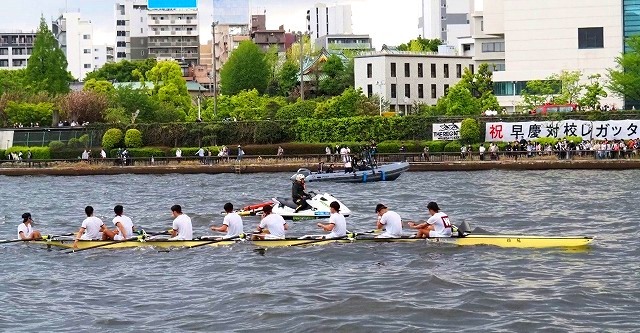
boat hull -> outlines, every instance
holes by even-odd
[[[300,173],[305,175],[305,182],[309,183],[318,182],[332,182],[355,183],[362,183],[382,181],[393,181],[400,177],[402,173],[406,172],[409,168],[409,162],[396,162],[398,163],[386,164],[378,167],[374,170],[369,170],[357,171],[350,173],[339,172],[329,173],[313,173],[306,169],[301,169],[294,175],[290,178],[294,179],[296,175]]]
[[[149,240],[116,242],[110,241],[78,241],[78,249],[85,249],[98,246],[103,249],[116,249],[146,247],[171,248],[209,246],[213,247],[230,246],[240,242],[263,248],[270,248],[300,246],[318,246],[336,243],[433,243],[451,244],[458,246],[494,246],[506,248],[577,248],[590,246],[595,237],[574,237],[566,236],[558,237],[511,235],[470,235],[465,237],[439,238],[422,239],[406,237],[400,238],[386,238],[362,237],[339,239],[307,239],[290,238],[278,240],[258,240],[250,241],[240,240],[218,241],[211,244],[211,240],[174,241],[164,240]],[[50,240],[34,242],[51,247],[56,247],[68,249],[73,249],[73,240]]]

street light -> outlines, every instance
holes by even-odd
[[[380,87],[379,88],[378,91],[379,89],[378,95],[379,93],[379,112],[380,116],[382,116],[382,112],[383,106],[382,107],[383,99],[383,88],[381,87],[385,87],[386,88],[385,83],[384,81],[376,81],[376,86]],[[386,93],[386,89],[385,90]]]

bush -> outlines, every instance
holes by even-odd
[[[84,150],[85,149],[61,149],[63,150],[55,151],[51,151],[51,159],[63,159],[67,160],[74,159],[80,159]],[[99,156],[99,151],[93,151],[91,156],[94,158]]]
[[[122,130],[116,128],[112,128],[108,130],[107,130],[103,136],[102,141],[102,147],[106,150],[110,150],[114,148],[121,147],[121,145],[123,137]]]
[[[427,142],[419,141],[386,141],[378,143],[377,148],[377,152],[385,154],[386,153],[396,153],[400,152],[400,149],[403,145],[405,148],[407,153],[411,152],[414,153],[422,153],[424,146],[428,144]]]
[[[78,140],[81,145],[81,147],[88,147],[89,141],[89,136],[88,134],[84,134],[78,138]]]
[[[466,118],[468,119],[463,120],[461,124],[460,135],[461,141],[467,144],[477,143],[480,139],[480,128],[477,121],[471,118]]]
[[[192,147],[182,148],[181,146],[182,153],[182,157],[192,157],[197,156],[197,153],[200,148],[196,148]],[[212,156],[216,156],[219,152],[219,147],[213,146],[209,146],[211,147],[201,147],[205,149],[205,157],[206,155],[206,150],[207,148],[211,150]],[[173,148],[168,151],[168,155],[165,156],[169,157],[176,157],[175,153],[177,149],[178,148]],[[230,149],[234,147],[229,147]],[[232,149],[232,151],[234,150],[236,149]],[[245,153],[247,153],[245,149]]]
[[[532,141],[539,143],[543,146],[550,145],[554,145],[557,143],[558,139],[551,137],[545,137],[541,138],[538,138]]]
[[[447,143],[443,150],[446,152],[461,152],[461,148],[462,146],[460,142],[456,141],[452,141],[448,143]]]
[[[26,159],[29,149],[32,153],[32,159],[37,160],[47,160],[51,159],[51,156],[49,147],[31,147],[19,146],[15,146],[6,150],[6,154],[12,153],[16,153],[23,152],[23,159]]]
[[[1,149],[0,150],[0,160],[4,160],[7,159],[6,152],[5,150]]]
[[[257,122],[254,134],[254,143],[259,144],[271,144],[276,143],[281,141],[283,137],[283,132],[279,123],[270,121]]]
[[[146,148],[135,148],[127,149],[130,157],[135,158],[140,158],[161,157],[167,157],[167,148],[160,148],[148,147]],[[113,158],[118,158],[118,149],[114,149],[109,152],[109,156]],[[175,157],[175,152],[174,155],[168,157]]]
[[[142,133],[139,130],[135,129],[130,129],[126,131],[125,138],[125,146],[128,148],[141,148],[143,145],[142,137]]]
[[[445,150],[445,148],[449,142],[447,141],[430,141],[426,144],[429,146],[429,151],[438,153],[446,151]]]
[[[61,150],[65,149],[65,144],[61,141],[51,141],[49,144],[50,151],[53,152],[61,151]]]
[[[79,148],[81,145],[80,140],[76,138],[72,138],[68,140],[67,145],[68,148]]]

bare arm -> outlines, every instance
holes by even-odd
[[[128,236],[131,236],[129,235],[127,235],[126,231],[125,231],[123,226],[122,223],[118,222],[117,221],[116,226],[120,233],[123,238],[123,239],[127,239]]]
[[[285,222],[284,226],[284,230],[288,230],[289,228],[287,223]]]
[[[178,232],[177,230],[173,229],[171,229],[171,236],[172,238],[177,236]]]
[[[326,224],[318,223],[317,226],[323,229],[323,230],[328,232],[333,230],[335,226],[336,225],[332,223]]]
[[[223,232],[227,232],[228,228],[228,226],[223,224],[222,226],[218,227],[213,226],[210,228],[212,231]]]
[[[32,238],[27,238],[24,234],[24,232],[20,231],[19,236],[21,240],[31,240],[34,238],[30,237]]]

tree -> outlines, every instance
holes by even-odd
[[[139,122],[155,122],[155,112],[161,108],[160,103],[153,99],[146,88],[140,89],[134,89],[127,85],[116,88],[114,94],[114,103],[113,107],[118,108],[123,108],[128,117],[129,117],[137,113],[138,114],[136,118]]]
[[[463,143],[468,144],[472,144],[478,142],[480,139],[480,128],[477,121],[471,118],[467,118],[462,121],[460,131],[460,138]]]
[[[551,82],[547,80],[533,80],[527,82],[525,89],[523,89],[522,94],[522,103],[520,104],[527,112],[533,110],[539,106],[544,104],[550,102],[556,90]]]
[[[282,66],[278,74],[278,82],[279,94],[283,96],[289,96],[298,83],[299,79],[300,70],[298,65],[293,61],[287,59]]]
[[[582,75],[581,71],[566,71],[564,70],[560,73],[551,75],[546,79],[549,80],[555,85],[559,85],[559,94],[553,97],[552,102],[555,104],[572,104],[577,103],[581,92],[585,86],[579,83]]]
[[[474,98],[470,91],[462,85],[457,84],[450,88],[447,94],[444,98],[444,105],[447,116],[474,115],[480,115],[482,111],[478,100]]]
[[[616,57],[615,61],[617,65],[615,69],[608,69],[608,77],[609,83],[608,88],[615,94],[622,98],[628,99],[629,100],[640,101],[640,35],[636,35],[626,39],[626,44],[629,48],[627,52],[623,52],[620,56]]]
[[[126,148],[141,148],[143,145],[142,134],[139,130],[135,129],[128,129],[125,134],[124,140]]]
[[[269,69],[264,54],[257,45],[250,41],[243,41],[231,55],[222,68],[220,73],[221,79],[220,83],[221,87],[221,93],[227,95],[234,95],[243,90],[248,90],[255,89],[261,94],[265,92],[269,81]]]
[[[590,83],[584,86],[586,90],[585,94],[583,96],[579,101],[580,106],[592,110],[596,110],[600,103],[600,98],[607,97],[608,95],[600,81],[602,75],[598,74],[593,75],[589,76]]]
[[[341,94],[346,88],[344,84],[345,67],[342,61],[339,57],[335,55],[331,55],[323,65],[322,67],[322,71],[325,76],[320,82],[319,86],[320,90],[323,95],[332,96],[336,96]]]
[[[492,110],[498,110],[500,107],[497,99],[493,92],[493,88],[492,73],[489,69],[488,64],[484,63],[478,67],[478,72],[473,73],[467,68],[464,69],[463,75],[461,81],[457,84],[461,84],[470,91],[475,98],[479,100],[481,111]]]
[[[439,44],[440,45],[444,43],[439,39],[425,39],[421,37],[423,36],[418,36],[417,38],[409,41],[408,43],[399,45],[397,49],[401,51],[424,52],[437,52]]]
[[[154,83],[153,90],[153,95],[157,100],[165,105],[171,105],[177,110],[183,112],[185,116],[191,105],[191,99],[187,89],[186,82],[182,76],[182,70],[176,61],[160,61],[153,68],[146,73],[146,79]]]
[[[313,117],[314,112],[317,107],[318,102],[311,100],[306,100],[302,101],[300,100],[295,103],[284,106],[278,110],[275,116],[276,119],[285,120],[292,120],[300,118],[309,118]]]
[[[74,91],[62,97],[59,101],[58,105],[63,119],[73,120],[77,122],[88,122],[92,123],[97,122],[102,122],[104,113],[108,106],[108,101],[105,95],[91,91]]]
[[[54,106],[52,103],[40,103],[16,102],[8,102],[8,104],[5,110],[9,122],[15,124],[21,124],[25,125],[32,124],[50,124],[52,121],[52,117]]]
[[[108,81],[104,80],[89,79],[85,81],[83,89],[85,91],[90,91],[107,95],[113,93],[115,89],[112,83]]]
[[[374,115],[378,114],[378,108],[377,104],[371,102],[363,93],[361,89],[355,89],[351,87],[346,89],[343,93],[330,99],[325,102],[318,105],[314,113],[314,117],[319,119],[338,118],[351,117],[361,115]]]
[[[30,90],[30,87],[28,87],[28,83],[25,79],[27,74],[26,73],[26,69],[22,69],[12,70],[0,70],[0,95],[6,92],[24,92]]]
[[[132,82],[140,80],[140,75],[144,75],[156,65],[157,63],[156,59],[150,58],[151,59],[129,61],[125,60],[113,63],[108,63],[99,69],[95,71],[88,73],[84,81],[87,81],[93,79],[99,81],[103,80],[113,82]],[[140,73],[134,75],[134,71],[138,71],[135,73]]]
[[[58,45],[58,43],[48,27],[44,17],[41,17],[41,21],[36,36],[32,53],[28,61],[26,71],[28,83],[38,91],[45,91],[54,96],[60,95],[66,93],[70,90],[69,83],[74,79],[67,70],[68,63],[65,55]]]

